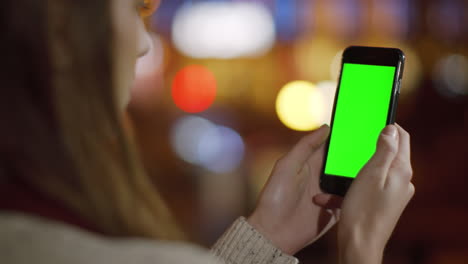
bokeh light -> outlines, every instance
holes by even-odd
[[[201,138],[206,134],[210,133],[211,130],[215,129],[215,125],[211,122],[206,119],[200,117],[192,116],[188,116],[180,119],[175,123],[172,129],[171,136],[171,143],[174,150],[179,157],[187,162],[197,165],[201,163],[199,155],[199,143]]]
[[[200,165],[212,172],[219,173],[227,173],[236,169],[240,164],[244,156],[244,143],[240,135],[232,129],[224,126],[216,126],[215,128],[211,129],[201,136],[198,146],[198,153],[200,161]]]
[[[289,42],[295,40],[296,37],[302,33],[301,31],[304,29],[306,23],[306,19],[308,19],[310,10],[312,10],[314,3],[310,1],[306,1],[302,0],[296,1],[273,0],[269,3],[273,12],[276,26],[277,30],[277,39],[280,41]]]
[[[206,67],[199,65],[191,65],[185,67],[175,75],[172,86],[172,96],[175,103],[179,108],[189,113],[194,113],[201,112],[209,108],[213,103],[216,97],[217,83],[214,74]]]
[[[400,48],[406,55],[397,120],[412,136],[412,159],[415,177],[420,193],[412,201],[402,225],[397,228],[391,243],[395,248],[387,255],[389,263],[467,262],[465,255],[451,255],[446,244],[454,245],[457,252],[468,252],[467,235],[461,235],[463,223],[468,221],[467,207],[463,182],[467,174],[465,165],[468,106],[467,64],[468,54],[468,0],[441,0],[419,1],[395,0],[332,0],[326,1],[290,0],[166,0],[151,19],[150,30],[156,32],[164,48],[164,58],[149,59],[151,52],[138,63],[136,88],[132,90],[133,107],[129,107],[135,126],[135,135],[142,151],[145,164],[151,177],[157,179],[175,212],[190,230],[190,235],[205,245],[213,244],[235,217],[246,214],[252,208],[276,161],[287,152],[303,133],[292,130],[309,130],[324,123],[330,123],[343,50],[350,45]],[[183,107],[185,103],[173,104],[172,87],[184,66],[201,65],[215,76],[215,101],[206,103],[206,110]],[[328,260],[331,247],[325,242],[322,250],[301,252],[301,261],[305,263]],[[293,80],[305,80],[308,88],[290,93],[280,100],[282,93],[288,94],[283,87]],[[201,92],[197,85],[201,74],[192,74],[191,78],[181,77],[183,86]],[[450,181],[440,181],[440,175],[450,174]],[[190,95],[185,100],[201,101]],[[437,125],[428,126],[434,120],[438,121]],[[448,228],[437,228],[442,223]],[[431,215],[441,216],[432,220]],[[160,175],[172,175],[161,179]]]
[[[394,47],[399,47],[405,54],[406,59],[405,60],[404,72],[403,74],[401,91],[400,98],[404,100],[412,96],[417,90],[419,86],[421,81],[423,68],[421,60],[419,56],[415,50],[408,46],[403,44],[395,44]]]
[[[468,94],[468,58],[460,54],[451,54],[447,56],[442,58],[436,65],[434,75],[436,79],[437,83],[436,87],[441,94],[445,96],[452,97]]]
[[[293,130],[304,131],[312,130],[318,127],[323,123],[325,111],[324,97],[319,89],[317,89],[315,85],[309,82],[303,81],[294,81],[284,86],[279,93],[276,102],[276,109],[278,116],[282,123]]]
[[[200,117],[192,116],[186,116],[177,121],[174,126],[171,133],[171,143],[174,150],[179,157],[187,162],[201,167],[213,173],[228,173],[233,171],[238,168],[244,158],[245,146],[243,139],[237,132],[230,128],[223,126],[219,126],[208,120]]]
[[[342,60],[343,52],[343,50],[338,51],[336,54],[333,58],[330,64],[330,74],[331,80],[338,81],[340,73]]]
[[[317,37],[315,38],[305,38],[297,42],[294,48],[294,59],[302,78],[316,82],[330,79],[330,68],[338,53],[345,48],[340,43],[333,39],[325,37]]]
[[[323,119],[321,122],[325,123],[330,125],[331,121],[332,112],[333,112],[334,101],[338,83],[336,82],[338,81],[322,81],[317,84],[317,88],[321,91],[324,96],[324,110]]]
[[[407,35],[409,28],[410,14],[411,16],[410,1],[406,0],[391,0],[389,1],[373,1],[372,11],[371,16],[371,22],[369,25],[375,35],[380,35],[380,37],[384,37],[394,39],[402,39]]]
[[[173,41],[177,49],[187,56],[198,58],[227,58],[261,56],[270,50],[274,43],[276,34],[273,17],[266,7],[259,3],[253,2],[222,2],[214,1],[212,2],[198,2],[182,6],[177,13],[174,19],[172,34]]]

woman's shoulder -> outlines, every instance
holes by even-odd
[[[50,264],[61,263],[80,264],[103,263],[101,264],[111,263],[115,264],[124,263],[144,264],[149,263],[171,264],[176,263],[215,263],[208,251],[192,245],[178,242],[170,242],[142,239],[119,239],[109,238],[90,233],[74,227],[45,219],[27,215],[7,212],[0,212],[0,256],[2,256],[2,263],[9,264],[28,264],[32,263],[39,264],[45,263]]]

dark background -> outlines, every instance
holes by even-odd
[[[468,200],[467,196],[468,160],[468,103],[468,1],[458,0],[354,0],[290,1],[286,0],[238,1],[264,5],[274,18],[276,33],[274,45],[266,54],[245,58],[192,58],[178,50],[172,42],[174,17],[181,6],[194,5],[200,2],[227,3],[232,1],[197,1],[163,0],[162,5],[149,24],[157,39],[159,55],[146,60],[158,61],[152,66],[139,66],[138,78],[129,112],[139,141],[146,167],[187,231],[197,243],[209,246],[237,216],[249,214],[255,204],[256,198],[276,159],[293,145],[305,132],[294,131],[282,124],[275,111],[275,99],[281,87],[293,80],[306,80],[312,83],[334,79],[327,74],[334,57],[345,47],[352,44],[399,47],[408,55],[397,118],[397,122],[410,132],[412,141],[412,156],[416,194],[403,215],[388,245],[384,263],[450,264],[468,263]],[[218,172],[185,161],[177,155],[172,143],[176,122],[187,116],[197,116],[235,130],[245,143],[241,162],[230,171]],[[214,73],[218,86],[218,95],[213,105],[204,112],[187,114],[176,106],[171,96],[171,83],[176,73],[185,66],[191,64],[203,65]],[[335,263],[336,233],[332,231],[318,242],[301,251],[298,255],[302,263]]]

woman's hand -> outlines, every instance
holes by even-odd
[[[285,156],[278,160],[268,181],[262,192],[256,209],[247,221],[285,253],[292,255],[318,238],[336,223],[338,217],[339,209],[329,206],[325,208],[312,203],[313,197],[321,193],[319,182],[320,172],[324,156],[324,143],[329,133],[329,126],[322,127],[301,139],[299,143]],[[324,195],[321,200],[325,205],[330,198],[330,195]]]
[[[343,202],[341,210],[341,218],[338,228],[338,242],[340,258],[340,263],[381,263],[384,248],[397,223],[400,216],[415,192],[415,188],[411,182],[412,172],[410,160],[410,139],[409,134],[397,125],[389,125],[383,131],[379,138],[376,153],[360,172],[352,184]],[[322,200],[319,196],[315,200]]]

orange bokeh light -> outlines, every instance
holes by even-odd
[[[196,113],[201,112],[209,108],[215,100],[217,87],[216,79],[213,73],[206,67],[199,65],[192,65],[182,68],[175,76],[172,85],[172,96],[175,103],[181,110],[191,113]]]

